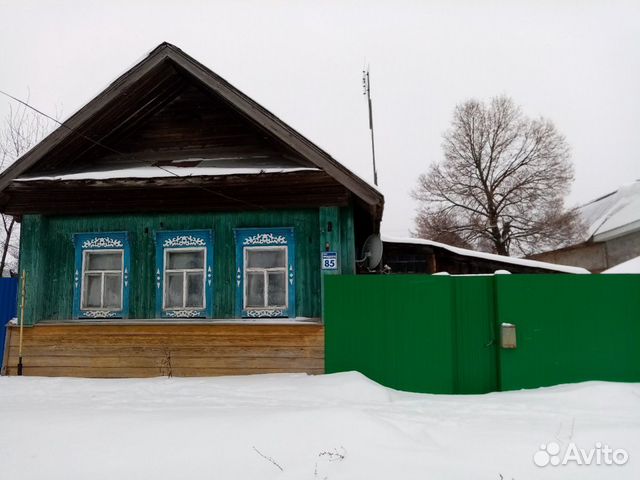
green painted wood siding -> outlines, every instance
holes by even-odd
[[[294,209],[254,212],[186,214],[59,216],[25,215],[22,222],[21,235],[21,268],[28,273],[25,323],[31,324],[41,320],[67,320],[72,318],[74,259],[73,234],[84,232],[129,231],[131,250],[131,264],[130,319],[155,318],[155,231],[163,230],[213,229],[215,244],[215,265],[214,318],[234,318],[236,253],[233,228],[262,227],[295,227],[297,283],[296,289],[297,315],[301,317],[321,317],[321,275],[320,271],[321,233],[319,209]],[[335,216],[340,219],[340,244],[335,247],[340,255],[344,273],[354,273],[354,261],[355,257],[352,208],[335,209]]]

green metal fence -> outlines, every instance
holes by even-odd
[[[398,275],[394,276],[334,276],[325,278],[325,323],[326,341],[325,368],[327,372],[357,370],[386,386],[409,391],[439,393],[476,393],[534,387],[588,380],[640,381],[640,275],[539,275],[449,276]],[[500,327],[503,322],[516,325],[517,345],[514,350],[500,347]]]

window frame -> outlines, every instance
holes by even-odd
[[[80,290],[80,306],[82,310],[122,310],[124,298],[124,248],[120,249],[86,249],[82,251],[82,265],[81,274],[82,282]],[[87,259],[88,255],[97,253],[121,253],[121,270],[87,270]],[[104,280],[105,274],[116,274],[120,274],[120,300],[118,308],[112,307],[104,307],[104,301],[105,285]],[[87,276],[99,274],[101,278],[101,299],[100,301],[101,307],[91,307],[85,306],[85,302],[86,280]]]
[[[72,315],[74,319],[116,319],[127,318],[129,313],[130,267],[130,250],[128,232],[89,232],[73,234],[73,242],[75,250],[75,266],[73,278],[73,302]],[[87,271],[88,255],[92,253],[112,253],[121,251],[121,270],[95,270]],[[104,307],[104,294],[105,284],[104,279],[107,273],[120,274],[120,303],[118,307]],[[101,280],[101,307],[91,307],[85,306],[85,290],[87,279],[91,273],[100,274]]]
[[[284,250],[285,254],[285,267],[264,268],[250,267],[246,266],[243,270],[244,281],[243,296],[243,310],[247,310],[276,309],[288,309],[289,298],[288,263],[288,246],[245,246],[243,249],[243,264],[248,266],[248,253],[254,251],[273,251]],[[268,277],[270,272],[283,272],[285,275],[285,305],[268,305]],[[248,285],[247,278],[249,273],[255,273],[258,272],[263,272],[264,282],[264,305],[261,307],[252,307],[248,306]]]
[[[207,305],[206,291],[207,283],[207,246],[203,247],[183,248],[170,248],[172,247],[163,248],[164,259],[163,260],[163,269],[162,273],[163,277],[162,300],[162,306],[163,310],[173,310],[177,309],[192,310],[199,310],[206,309]],[[203,267],[196,269],[168,269],[168,254],[172,252],[203,252]],[[169,273],[182,273],[183,280],[182,307],[167,307],[166,303],[167,277]],[[199,273],[202,273],[202,307],[191,307],[185,306],[187,297],[187,290],[188,286],[186,280],[188,273]]]
[[[268,228],[239,228],[234,230],[236,241],[236,317],[245,319],[272,318],[296,318],[296,279],[295,254],[295,236],[293,227],[282,227]],[[248,263],[247,250],[262,248],[267,249],[273,249],[277,247],[286,247],[286,270],[279,267],[274,270],[285,272],[286,289],[284,306],[247,307],[247,267]],[[266,291],[268,288],[268,280],[264,285]],[[267,294],[263,302],[268,303]],[[269,269],[260,269],[259,270],[268,272]]]
[[[214,251],[213,232],[209,230],[180,230],[176,231],[156,231],[156,269],[155,273],[156,299],[156,318],[179,320],[184,319],[213,318],[213,295],[215,291],[214,274]],[[203,273],[203,307],[166,307],[167,267],[168,252],[175,252],[204,251],[204,263],[202,269],[193,269],[194,272]],[[183,282],[190,269],[169,269],[183,273]],[[182,305],[186,303],[185,289],[188,287],[186,281],[183,285],[183,292]]]

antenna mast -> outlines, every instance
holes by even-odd
[[[369,126],[371,133],[371,143],[373,166],[373,173],[374,183],[377,187],[378,183],[375,155],[374,130],[373,125],[373,121],[372,104],[370,90],[370,78],[369,69],[368,65],[364,71],[363,69],[363,94],[367,96],[368,103],[369,121]]]

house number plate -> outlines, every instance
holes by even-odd
[[[322,252],[322,257],[321,266],[322,270],[338,270],[338,263],[337,252],[332,252]]]

